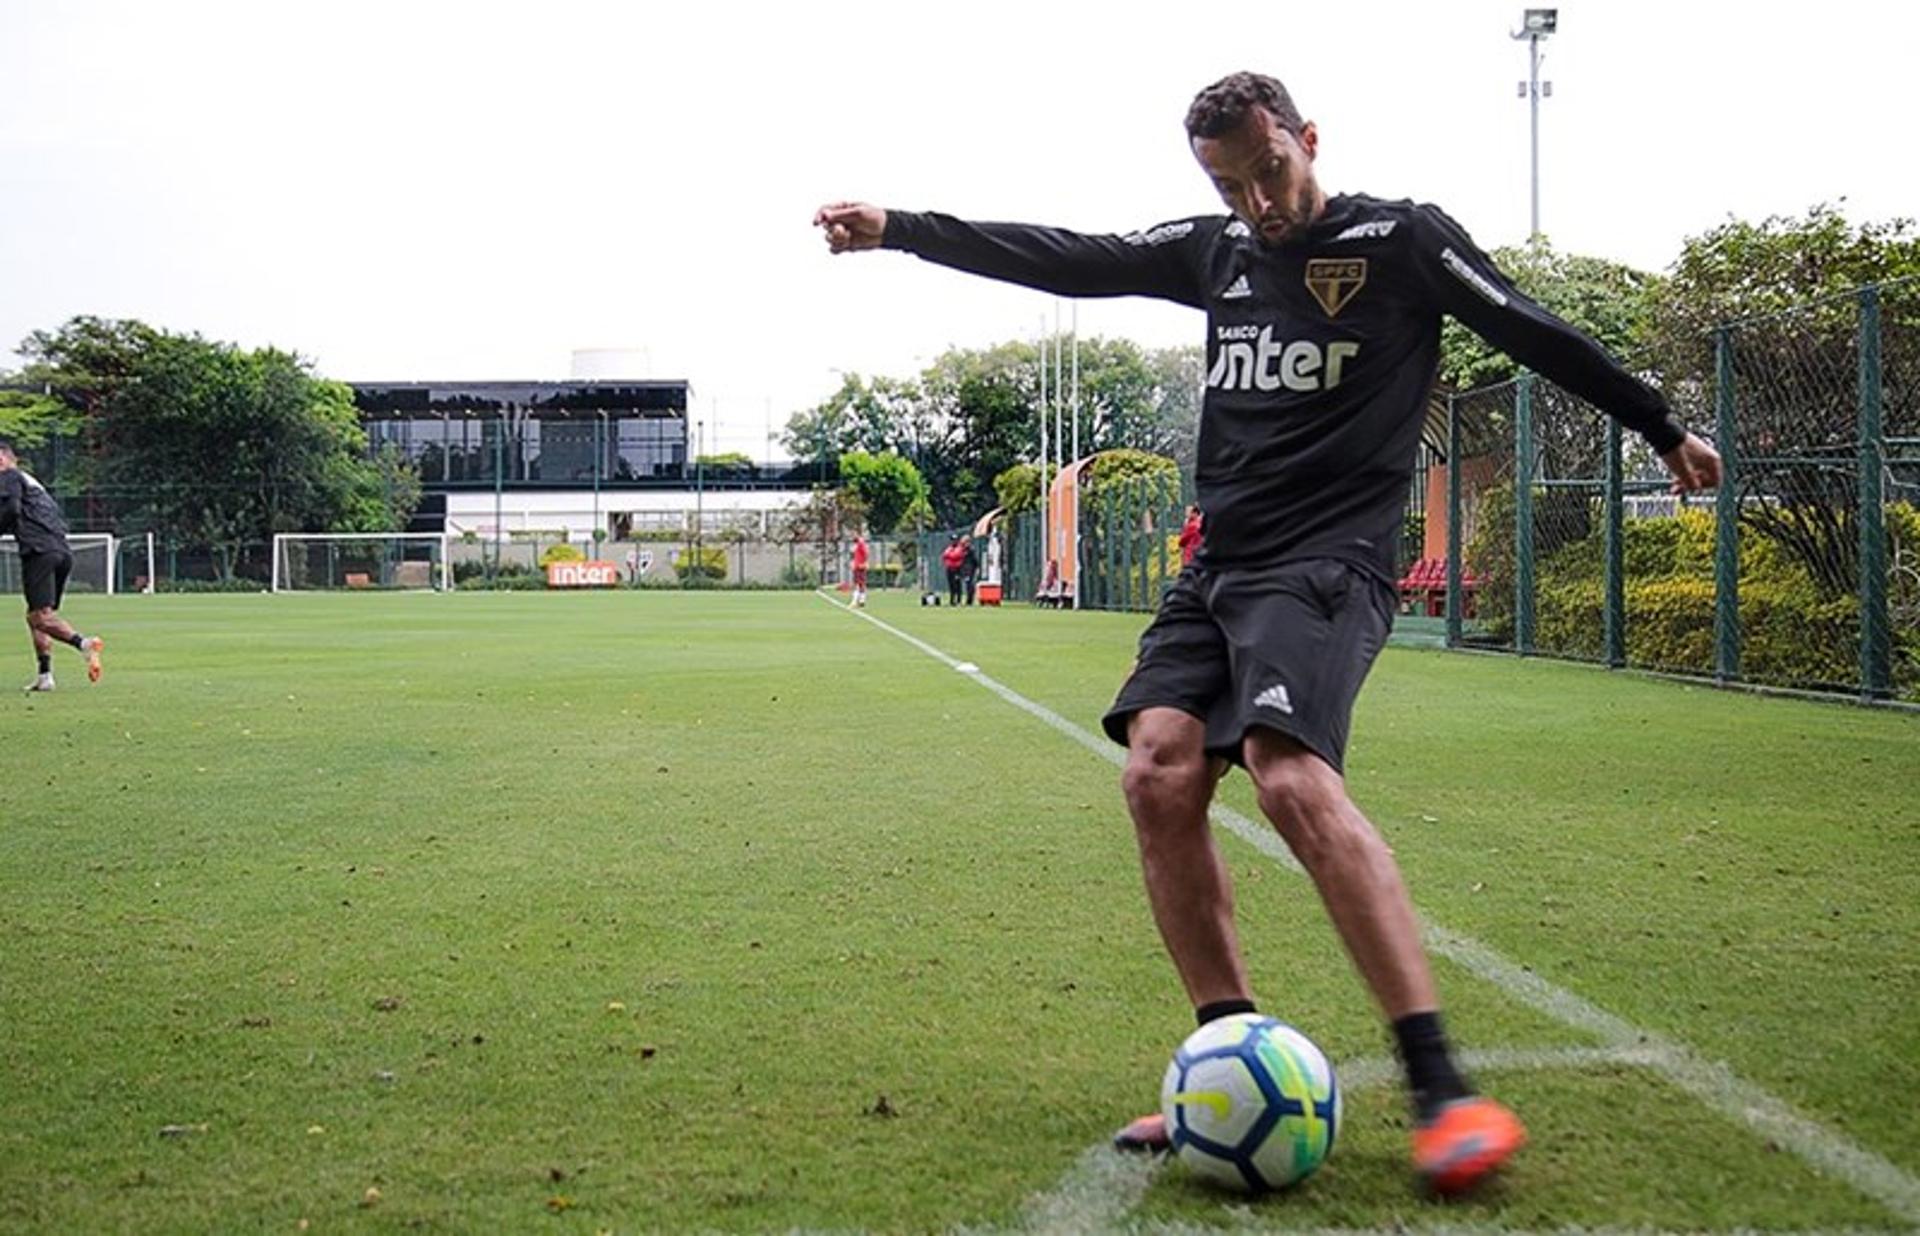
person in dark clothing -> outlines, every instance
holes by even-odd
[[[101,678],[103,639],[81,635],[57,614],[73,562],[64,519],[50,494],[33,476],[20,468],[12,442],[0,440],[0,535],[12,535],[18,549],[27,612],[26,617],[37,659],[37,673],[26,689],[37,693],[55,690],[51,665],[51,651],[54,640],[69,644],[86,657],[90,681]]]
[[[1319,135],[1275,78],[1238,72],[1198,93],[1185,120],[1190,149],[1231,214],[1179,219],[1125,235],[1097,235],[836,202],[814,217],[833,253],[882,248],[1063,296],[1155,295],[1206,312],[1207,372],[1194,476],[1206,540],[1141,637],[1138,661],[1103,724],[1129,751],[1123,780],[1155,918],[1200,1022],[1254,1008],[1234,925],[1231,881],[1208,826],[1207,810],[1228,761],[1248,770],[1262,809],[1313,879],[1341,939],[1392,1029],[1414,1108],[1413,1167],[1428,1190],[1451,1195],[1477,1186],[1525,1143],[1525,1128],[1504,1106],[1476,1094],[1454,1062],[1412,904],[1391,851],[1348,796],[1342,770],[1351,706],[1391,624],[1396,536],[1447,315],[1647,438],[1684,492],[1717,484],[1721,465],[1713,448],[1678,425],[1659,394],[1634,378],[1590,339],[1525,298],[1440,208],[1358,194],[1326,195],[1314,174]],[[1124,1148],[1165,1149],[1170,1138],[1158,1113],[1133,1122],[1115,1137]]]
[[[960,542],[961,551],[959,561],[961,589],[965,604],[972,606],[975,602],[975,593],[979,569],[979,558],[971,537],[963,536]]]

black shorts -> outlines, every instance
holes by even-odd
[[[45,553],[21,554],[20,561],[24,594],[28,610],[58,610],[73,563],[71,554],[63,549]]]
[[[1181,573],[1141,638],[1135,667],[1102,723],[1109,737],[1125,746],[1130,716],[1149,707],[1174,707],[1205,722],[1208,753],[1244,764],[1243,743],[1252,727],[1268,727],[1293,739],[1341,771],[1354,701],[1392,626],[1394,591],[1375,575],[1339,559],[1296,560],[1268,568],[1217,570],[1189,567]]]

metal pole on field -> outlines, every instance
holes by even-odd
[[[595,432],[593,471],[593,524],[594,530],[592,541],[596,547],[600,540],[601,519],[600,514],[600,493],[606,426],[606,412],[602,410],[597,413],[594,426]]]
[[[1077,461],[1081,457],[1080,432],[1080,399],[1077,318],[1077,300],[1071,305],[1071,336],[1072,340],[1071,381],[1072,459]]]
[[[1740,676],[1739,579],[1739,551],[1736,411],[1732,337],[1730,329],[1723,326],[1716,331],[1716,444],[1722,459],[1722,479],[1716,495],[1715,590],[1715,678],[1720,683],[1737,681]]]
[[[1540,101],[1542,97],[1551,97],[1552,82],[1542,84],[1539,79],[1542,41],[1557,31],[1557,9],[1529,9],[1524,10],[1522,28],[1511,36],[1515,39],[1528,41],[1530,71],[1528,81],[1520,84],[1521,96],[1529,99],[1530,109],[1531,191],[1530,240],[1536,240],[1541,236],[1540,217],[1539,137]]]
[[[1077,462],[1080,458],[1079,369],[1077,322],[1077,300],[1072,305],[1071,332],[1072,336],[1071,391],[1072,448],[1070,459]],[[1072,609],[1081,609],[1080,567],[1081,547],[1080,491],[1077,482],[1074,489],[1075,496],[1070,546],[1076,565]]]
[[[1039,496],[1041,561],[1040,568],[1043,585],[1047,577],[1047,565],[1051,560],[1051,531],[1048,519],[1048,502],[1049,490],[1048,463],[1049,457],[1047,423],[1048,416],[1047,399],[1047,365],[1046,322],[1043,314],[1040,325],[1041,337],[1039,357]]]
[[[1888,574],[1883,478],[1885,446],[1883,428],[1880,301],[1878,285],[1869,285],[1859,292],[1860,333],[1858,367],[1859,440],[1858,445],[1860,602],[1861,608],[1860,659],[1862,696],[1867,699],[1884,699],[1892,696],[1891,647],[1892,640],[1887,586]]]
[[[1624,490],[1623,437],[1620,424],[1609,416],[1607,420],[1607,446],[1605,483],[1604,646],[1605,663],[1611,668],[1620,669],[1626,665],[1625,640],[1624,552]]]
[[[496,437],[494,467],[495,491],[494,550],[489,579],[499,570],[502,546],[501,540],[503,516],[502,511],[504,448],[507,431],[507,413],[502,407]]]
[[[1446,560],[1447,582],[1445,617],[1447,647],[1458,647],[1462,641],[1464,614],[1462,546],[1462,466],[1460,420],[1456,397],[1450,393],[1447,398],[1448,440],[1447,467],[1447,539]]]
[[[1062,341],[1059,301],[1056,297],[1054,304],[1053,336],[1054,340],[1054,385],[1053,389],[1054,403],[1053,411],[1054,421],[1054,448],[1058,465],[1065,465],[1064,415]]]
[[[1533,439],[1532,418],[1535,375],[1524,372],[1518,380],[1516,394],[1515,435],[1516,468],[1515,483],[1515,651],[1527,656],[1533,651],[1535,610],[1534,603]]]

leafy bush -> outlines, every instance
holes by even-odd
[[[551,546],[540,555],[538,562],[542,570],[555,562],[576,562],[585,560],[585,554],[571,543],[563,542]]]
[[[695,583],[701,581],[724,581],[727,575],[729,565],[727,551],[723,548],[689,547],[674,556],[673,567],[680,580],[686,583]]]
[[[817,564],[806,558],[799,558],[786,565],[780,572],[779,581],[783,586],[798,588],[813,588],[819,585],[821,578]]]
[[[1814,688],[1855,689],[1859,682],[1859,597],[1824,592],[1799,560],[1768,535],[1742,528],[1739,569],[1740,669],[1744,680]],[[1627,520],[1623,526],[1627,659],[1631,665],[1707,675],[1715,671],[1715,514],[1709,509],[1689,506],[1671,517]],[[1554,655],[1593,659],[1604,656],[1604,529],[1597,526],[1588,534],[1536,559],[1535,646]],[[1484,493],[1467,562],[1487,578],[1478,600],[1478,617],[1497,639],[1514,639],[1514,504],[1511,484]],[[1920,573],[1910,577],[1897,568],[1888,592],[1893,618],[1893,672],[1896,688],[1910,694],[1920,689]],[[1890,560],[1920,555],[1920,510],[1907,503],[1886,508]]]

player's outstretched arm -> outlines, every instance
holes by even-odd
[[[814,226],[822,229],[831,252],[836,254],[880,247],[886,229],[887,213],[883,208],[864,203],[843,201],[824,205],[817,210],[813,220]]]
[[[1677,495],[1716,487],[1722,479],[1722,465],[1717,450],[1696,435],[1689,432],[1678,446],[1660,456],[1674,478],[1672,489]]]

